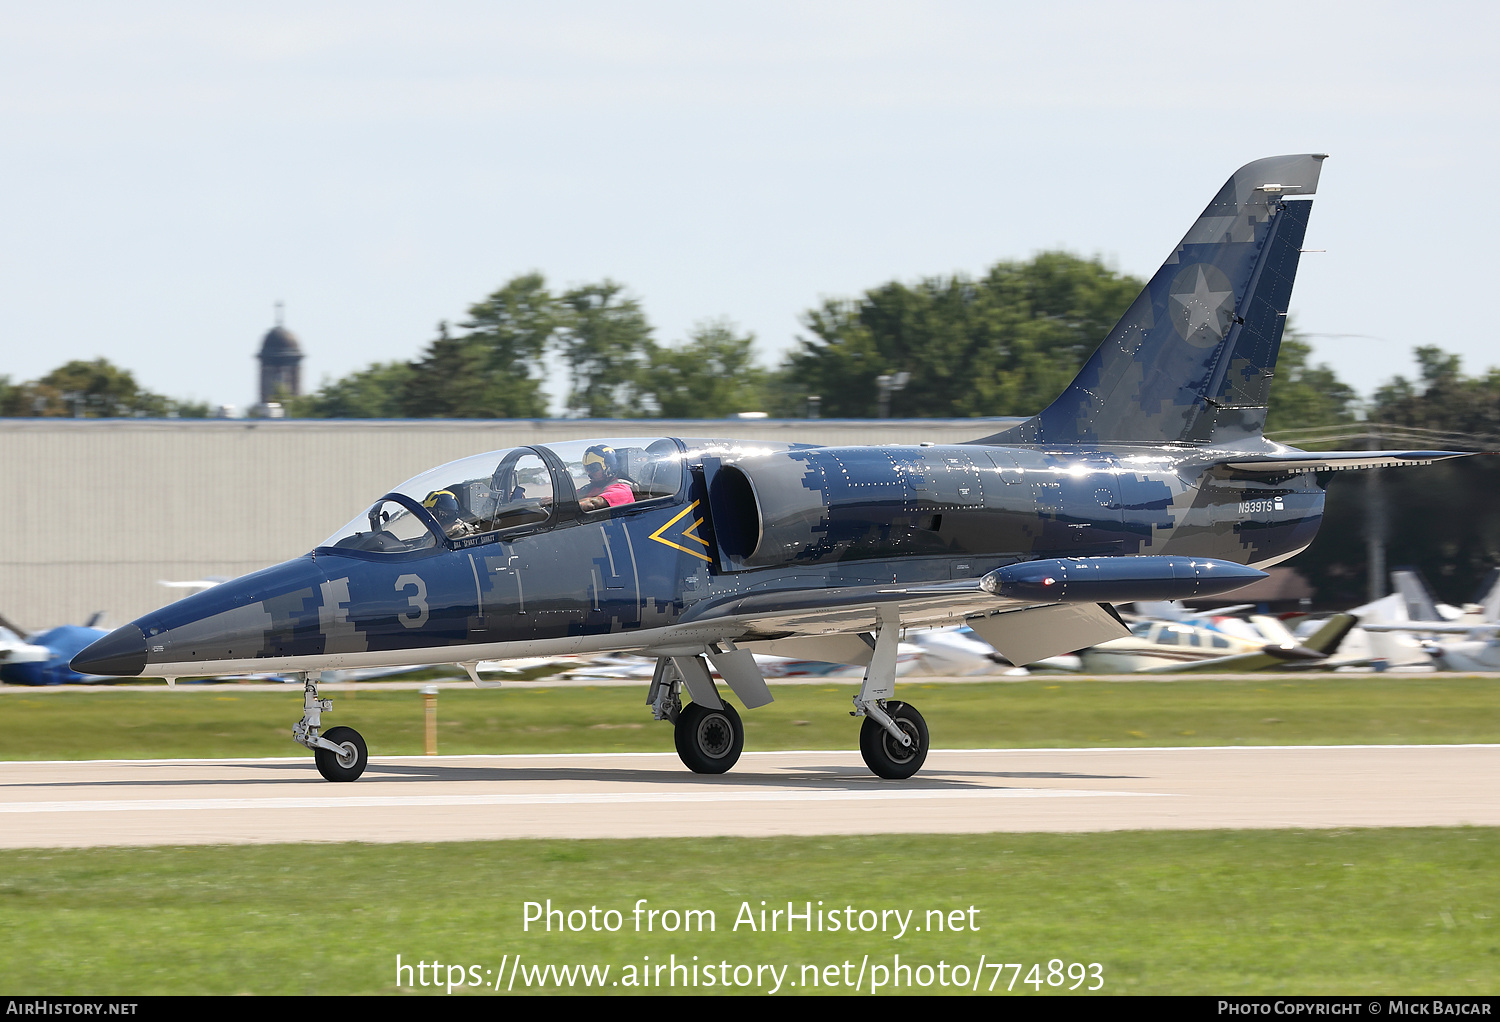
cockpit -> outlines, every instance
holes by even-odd
[[[676,496],[684,481],[682,446],[669,438],[622,438],[574,441],[508,449],[461,459],[427,471],[400,484],[316,548],[361,555],[417,555],[476,537],[497,539],[579,520],[609,517],[640,505]],[[597,485],[600,448],[607,450],[612,477],[628,488],[628,500],[594,511],[580,511],[579,497],[591,484],[590,467]]]

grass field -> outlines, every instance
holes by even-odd
[[[1500,681],[1480,678],[1432,678],[1383,676],[1117,683],[1059,680],[951,685],[916,682],[899,685],[897,694],[923,711],[938,748],[1500,742]],[[0,701],[0,759],[33,759],[283,756],[299,754],[289,730],[301,714],[301,691],[244,692],[222,685],[211,690],[8,693]],[[641,687],[559,688],[519,687],[501,690],[445,689],[439,697],[439,752],[446,754],[673,750],[671,729],[651,720]],[[857,749],[858,726],[847,715],[856,685],[774,685],[775,703],[744,714],[747,750]],[[418,691],[365,691],[337,694],[323,724],[355,726],[366,737],[372,755],[419,754],[423,751],[423,703]]]
[[[1014,997],[1037,994],[1024,980],[1035,963],[1041,993],[1066,992],[1076,975],[1107,993],[1495,994],[1500,985],[1500,833],[1490,828],[1325,832],[1267,831],[626,841],[524,841],[426,846],[319,845],[0,852],[0,988],[8,992],[122,994],[395,993],[398,964],[443,962],[442,979],[493,981],[521,960],[514,992],[558,988],[556,974],[528,988],[532,966],[608,965],[607,992],[660,991],[628,985],[647,964],[698,964],[698,993],[708,992],[703,967],[767,966],[783,968],[781,993],[806,993],[814,970],[822,992],[847,993],[863,963],[863,993],[884,967],[890,983],[898,953],[919,993],[943,992],[936,967],[963,965],[965,982]],[[824,902],[821,911],[910,911],[906,935],[888,915],[886,932],[761,932],[734,925],[744,903],[758,920],[763,899],[769,908]],[[524,904],[549,900],[560,910],[620,911],[619,932],[523,932]],[[714,932],[634,932],[632,907],[643,897],[648,908],[713,911]],[[741,969],[739,992],[769,993],[773,974]],[[446,993],[429,972],[401,977],[408,993]],[[917,930],[938,910],[961,931]],[[1023,969],[976,972],[981,958]],[[1053,959],[1061,986],[1045,982]]]

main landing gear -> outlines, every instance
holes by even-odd
[[[699,657],[660,657],[648,695],[654,719],[673,722],[675,747],[680,759],[693,772],[707,774],[721,774],[732,768],[741,756],[744,744],[744,727],[735,708],[720,699],[707,668]],[[685,706],[681,703],[681,692],[685,685],[693,701]]]
[[[861,756],[872,772],[885,779],[904,779],[913,776],[925,762],[929,745],[928,729],[922,716],[908,704],[894,699],[896,655],[900,628],[899,619],[893,611],[882,611],[870,663],[867,668],[860,693],[854,697],[854,709],[850,715],[864,717],[860,735]]]
[[[303,673],[304,691],[304,716],[292,729],[294,740],[312,750],[318,770],[325,779],[331,781],[355,781],[364,771],[368,762],[367,748],[364,739],[355,729],[342,726],[333,727],[321,734],[320,713],[331,711],[331,700],[318,698],[316,675]]]
[[[684,764],[695,773],[718,774],[733,768],[744,748],[744,730],[738,712],[721,698],[702,656],[678,654],[659,657],[647,700],[655,719],[673,722],[676,751]],[[873,641],[870,661],[850,715],[863,718],[860,733],[860,750],[867,767],[880,778],[898,780],[914,776],[925,763],[929,747],[929,733],[924,718],[912,705],[894,699],[896,655],[901,622],[893,611],[882,611]],[[745,668],[728,661],[723,649],[711,648],[708,654],[725,678],[748,709],[771,701],[758,672],[754,673],[761,690],[758,694],[745,676]],[[733,657],[748,657],[748,652],[729,649]],[[685,706],[681,700],[684,688],[692,700]]]
[[[863,759],[872,772],[885,779],[903,779],[913,776],[925,762],[928,746],[928,730],[923,718],[914,707],[899,701],[889,701],[881,707],[886,718],[899,734],[893,733],[890,727],[875,718],[869,706],[860,733],[860,748]]]

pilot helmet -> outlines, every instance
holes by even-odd
[[[599,465],[608,476],[619,476],[619,470],[618,459],[614,450],[606,445],[595,445],[588,448],[583,457],[582,462],[586,474],[592,465]]]
[[[424,507],[433,512],[434,516],[440,520],[457,518],[462,512],[455,495],[450,490],[437,490],[429,493],[422,503]]]

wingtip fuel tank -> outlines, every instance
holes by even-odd
[[[1183,600],[1225,594],[1268,576],[1266,572],[1245,565],[1217,559],[1152,555],[1129,557],[1066,558],[1029,561],[996,569],[981,578],[982,588],[996,596],[1019,601],[1109,603],[1145,600]]]

